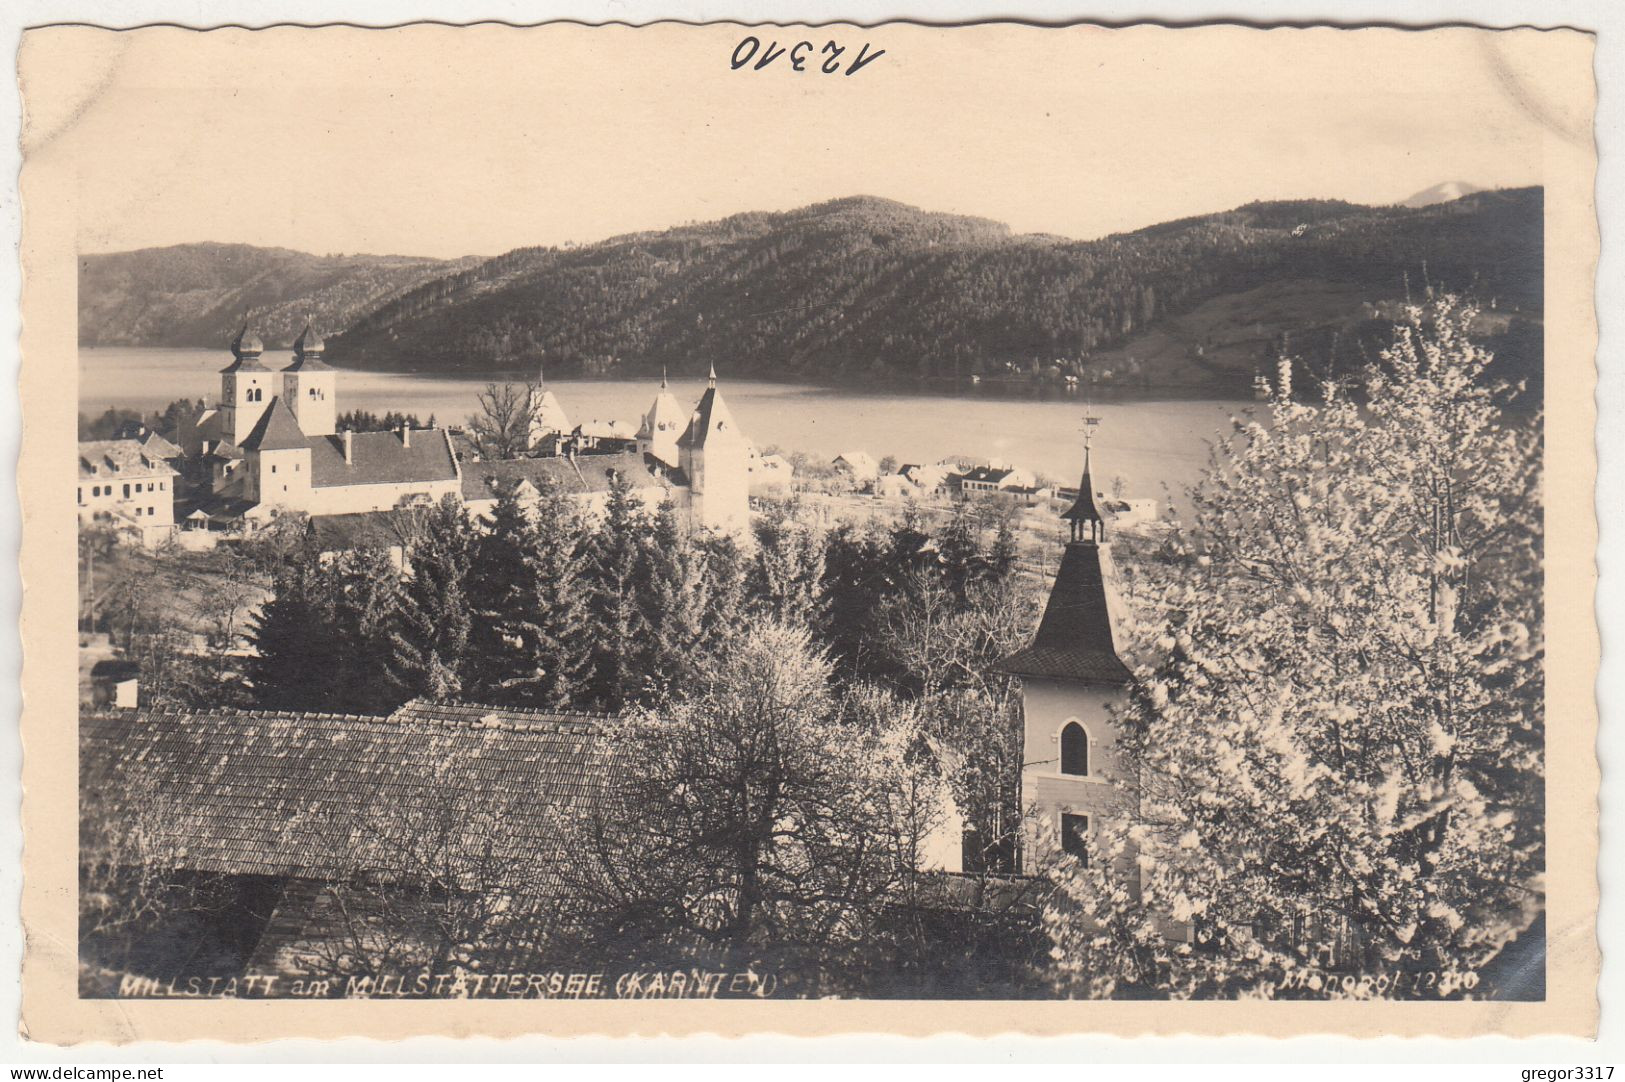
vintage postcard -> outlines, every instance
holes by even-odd
[[[1593,40],[1575,31],[987,25],[911,24],[33,29],[23,36],[23,304],[25,1032],[38,1041],[444,1035],[743,1033],[1590,1034],[1597,1024],[1595,682]]]

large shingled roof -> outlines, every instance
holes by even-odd
[[[327,879],[368,873],[389,878],[407,875],[390,823],[415,822],[440,810],[453,819],[485,812],[501,816],[502,857],[519,864],[551,861],[559,817],[590,796],[602,775],[601,744],[595,738],[607,716],[414,700],[387,716],[224,711],[204,713],[124,711],[81,718],[81,794],[88,825],[139,821],[166,866],[203,872]],[[487,832],[465,844],[490,845]],[[523,873],[534,884],[534,868]]]
[[[343,435],[306,437],[311,453],[311,484],[317,488],[375,483],[422,483],[453,480],[460,476],[449,438],[445,429],[414,430],[407,445],[398,431],[351,432],[351,462],[345,460]]]
[[[619,476],[629,481],[634,488],[658,487],[661,483],[650,471],[641,453],[629,452],[620,454],[563,456],[501,460],[465,461],[462,465],[462,496],[467,501],[492,500],[513,485],[525,480],[539,490],[546,487],[569,496],[608,492],[612,477]]]
[[[1120,685],[1131,681],[1131,672],[1116,653],[1103,565],[1103,550],[1091,542],[1073,542],[1066,547],[1042,621],[1030,645],[1007,658],[1000,667],[1011,674]]]

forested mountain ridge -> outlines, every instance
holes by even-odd
[[[781,214],[748,214],[570,249],[522,249],[430,282],[379,307],[331,344],[338,362],[378,368],[479,371],[528,370],[544,359],[555,374],[701,374],[712,361],[732,375],[831,381],[984,376],[1100,379],[1168,386],[1244,385],[1285,346],[1319,361],[1354,359],[1386,318],[1381,305],[1433,286],[1472,291],[1501,315],[1540,320],[1542,192],[1529,189],[1488,193],[1421,209],[1364,207],[1329,201],[1266,202],[1088,242],[1012,233],[995,222],[922,212],[897,203],[859,196]]]
[[[1510,375],[1538,372],[1542,285],[1542,191],[1536,188],[1485,192],[1421,208],[1369,207],[1322,199],[1259,203],[1090,241],[1014,233],[993,221],[924,211],[880,198],[852,197],[781,213],[749,213],[566,248],[526,248],[433,274],[329,324],[329,355],[338,364],[393,370],[487,372],[532,370],[542,361],[556,375],[702,374],[712,362],[730,375],[852,383],[902,379],[1061,379],[1149,388],[1243,388],[1285,348],[1315,363],[1342,367],[1368,355],[1393,319],[1395,303],[1433,287],[1470,292],[1486,308],[1485,331],[1507,350]]]
[[[248,312],[267,346],[286,346],[296,337],[308,314],[324,327],[344,327],[388,299],[427,280],[472,264],[473,260],[442,260],[414,257],[355,255],[317,256],[281,248],[260,248],[243,244],[196,243],[127,252],[81,256],[79,263],[79,343],[91,346],[223,346]]]

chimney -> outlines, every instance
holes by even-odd
[[[343,451],[345,461],[347,465],[353,464],[353,448],[352,433],[349,429],[345,429],[342,433]]]
[[[410,425],[403,423],[401,430],[401,437],[403,448],[409,449],[411,445],[411,430]]]

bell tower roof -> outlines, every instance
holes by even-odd
[[[1123,686],[1131,681],[1131,672],[1117,655],[1112,610],[1109,547],[1082,540],[1067,544],[1041,623],[1030,645],[1003,660],[1000,669],[1015,675]]]
[[[710,370],[709,385],[692,413],[687,427],[679,440],[679,446],[687,448],[702,448],[714,439],[742,439],[729,410],[716,384],[714,363]]]
[[[234,360],[222,372],[254,371],[263,372],[269,371],[261,362],[259,358],[263,350],[263,344],[260,338],[251,332],[246,320],[231,342],[230,347]]]
[[[1087,523],[1098,523],[1104,525],[1106,520],[1097,502],[1095,490],[1091,474],[1090,451],[1086,446],[1085,453],[1085,462],[1077,498],[1061,517],[1076,524]]]
[[[1072,505],[1060,516],[1070,523],[1071,542],[1097,544],[1105,540],[1106,519],[1097,501],[1091,468],[1091,446],[1094,429],[1100,424],[1100,418],[1086,414],[1083,421],[1085,460],[1077,497]]]
[[[322,358],[325,346],[324,338],[315,330],[312,323],[307,317],[307,323],[294,343],[294,362],[283,371],[313,371],[332,370]]]
[[[1078,497],[1062,517],[1071,524],[1071,539],[1065,548],[1041,623],[1030,645],[1005,659],[1000,668],[1012,674],[1111,685],[1129,684],[1132,675],[1116,653],[1116,600],[1113,594],[1110,548],[1105,542],[1105,518],[1096,499],[1092,477],[1090,442],[1099,418],[1084,417],[1085,461]]]

